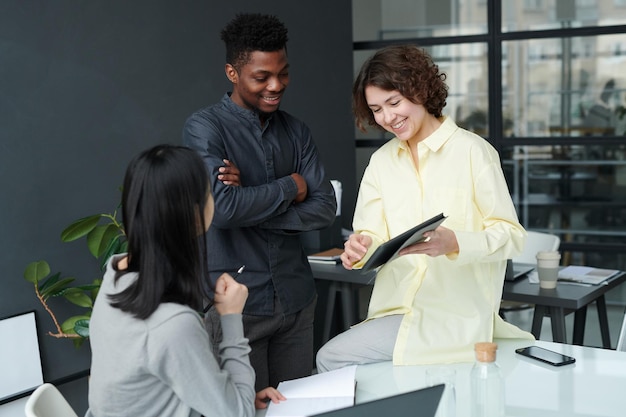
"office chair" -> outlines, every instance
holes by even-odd
[[[553,234],[533,231],[527,231],[527,236],[523,252],[511,260],[516,263],[536,264],[536,254],[540,251],[557,251],[560,245],[560,240],[559,236]],[[519,311],[533,308],[533,304],[502,300],[500,306],[499,315],[505,320],[505,312]]]
[[[25,407],[25,413],[26,417],[78,417],[70,405],[58,389],[52,384],[48,383],[44,383],[37,388],[31,395],[27,401]]]
[[[626,313],[625,311],[623,322],[621,328],[620,334],[618,340],[616,350],[618,351],[622,351],[626,352]]]

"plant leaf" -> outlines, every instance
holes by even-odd
[[[95,279],[93,282],[94,287],[95,287],[91,292],[91,299],[95,301],[101,287],[102,280],[100,279]]]
[[[60,278],[60,272],[55,273],[55,274],[44,281],[43,281],[39,287],[39,292],[42,293],[49,287],[57,282]]]
[[[64,321],[61,325],[61,329],[63,333],[72,334],[77,334],[76,330],[75,332],[75,327],[76,323],[80,320],[87,320],[91,319],[88,316],[84,315],[76,315],[78,316],[73,316]]]
[[[62,295],[67,289],[69,284],[75,280],[75,278],[69,277],[60,280],[54,284],[45,289],[45,291],[41,293],[42,297],[45,299]]]
[[[36,285],[37,285],[38,281],[50,274],[50,268],[47,262],[42,260],[42,261],[31,262],[26,268],[24,274],[24,278],[28,281]]]
[[[95,283],[95,282],[92,284],[83,285],[72,287],[83,291],[92,291],[99,288],[100,287],[100,283]]]
[[[90,320],[91,319],[88,318],[84,319],[77,320],[74,326],[74,331],[80,336],[84,338],[88,338],[89,336],[89,330]]]
[[[87,243],[89,250],[95,258],[100,258],[110,246],[112,241],[118,236],[119,232],[118,228],[113,224],[107,224],[98,226],[91,230],[87,236]]]
[[[61,240],[64,242],[70,242],[80,238],[86,235],[92,231],[97,225],[102,215],[98,214],[83,218],[76,221],[71,224],[65,229],[61,232]]]
[[[122,249],[125,242],[126,241],[122,242],[123,235],[117,235],[110,243],[109,247],[106,250],[102,255],[101,264],[100,266],[101,270],[105,270],[110,257],[116,254],[123,252]]]
[[[63,297],[72,303],[81,307],[89,308],[93,307],[93,302],[91,298],[81,290],[76,288],[71,288],[63,293]]]

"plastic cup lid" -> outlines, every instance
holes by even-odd
[[[536,254],[536,258],[538,259],[551,260],[557,260],[561,258],[561,254],[559,252],[555,251],[541,251]]]

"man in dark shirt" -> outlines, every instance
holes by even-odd
[[[289,68],[286,49],[287,29],[275,16],[256,14],[239,14],[222,31],[221,36],[226,45],[226,75],[232,83],[233,91],[224,95],[219,103],[197,111],[186,121],[183,132],[183,143],[201,154],[208,168],[215,202],[215,215],[207,236],[209,270],[213,280],[223,272],[235,273],[243,264],[246,270],[236,279],[249,287],[249,295],[243,314],[244,331],[252,349],[250,358],[257,375],[256,384],[257,391],[268,386],[276,386],[280,381],[311,375],[313,363],[313,320],[316,298],[315,286],[310,267],[300,241],[301,232],[324,228],[335,220],[336,201],[332,187],[325,174],[309,129],[304,123],[278,108],[289,81]],[[215,348],[221,337],[218,317],[211,308],[206,320]]]

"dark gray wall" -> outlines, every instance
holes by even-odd
[[[76,351],[69,341],[53,339],[45,334],[54,326],[36,300],[31,285],[22,279],[24,267],[33,260],[46,259],[53,269],[87,283],[101,274],[94,260],[88,253],[84,242],[60,243],[60,231],[78,217],[114,210],[119,200],[119,188],[127,161],[139,151],[158,143],[180,143],[182,123],[191,112],[218,100],[229,86],[223,72],[224,54],[218,31],[239,11],[276,13],[289,27],[290,85],[282,108],[309,123],[330,177],[344,182],[343,224],[349,228],[356,191],[353,124],[350,109],[352,66],[351,2],[322,0],[312,2],[278,1],[86,1],[3,0],[0,4],[0,263],[4,275],[0,289],[0,318],[33,309],[37,310],[45,380],[52,381],[88,368],[90,352],[87,345]],[[63,302],[53,302],[61,319],[78,312]]]

